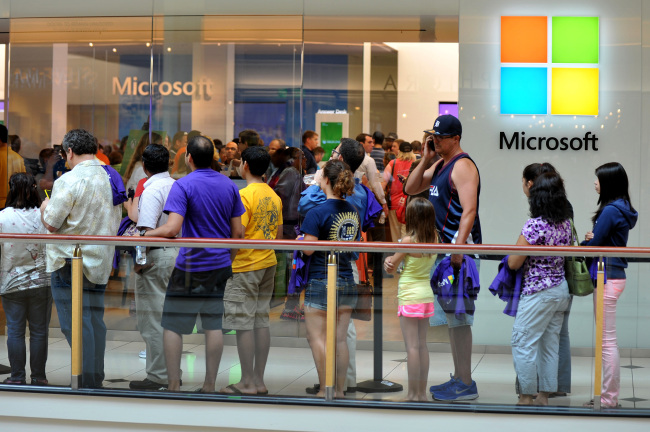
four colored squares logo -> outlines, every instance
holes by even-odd
[[[599,17],[579,17],[501,16],[501,114],[534,115],[598,115],[599,95]]]

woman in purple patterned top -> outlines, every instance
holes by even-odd
[[[535,405],[547,405],[549,394],[557,391],[559,336],[565,311],[568,307],[570,298],[564,274],[564,258],[549,256],[521,256],[511,255],[508,260],[510,269],[517,270],[523,266],[524,275],[522,293],[513,327],[511,344],[515,369],[519,379],[521,392],[519,405],[533,405],[533,395],[539,390]],[[531,186],[523,179],[524,192],[529,196],[530,218],[525,224],[516,245],[566,246],[571,244],[571,229],[570,222],[571,208],[566,196],[563,181],[559,174],[550,172],[539,175]]]

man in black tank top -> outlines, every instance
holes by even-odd
[[[478,217],[478,208],[480,188],[480,179],[478,169],[471,159],[460,147],[462,128],[460,121],[452,115],[444,115],[437,118],[432,129],[424,132],[433,134],[424,142],[422,161],[409,176],[404,191],[410,195],[429,189],[430,193],[429,198],[436,211],[436,225],[443,243],[465,244],[470,243],[481,243],[480,223]],[[436,400],[472,400],[478,397],[476,385],[471,376],[472,330],[473,316],[466,314],[460,318],[453,314],[446,314],[454,364],[454,374],[449,382],[430,388]],[[462,262],[463,254],[453,254],[451,258],[452,267],[459,268]],[[432,164],[436,152],[442,159]]]

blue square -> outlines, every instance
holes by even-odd
[[[547,100],[548,96],[547,89],[547,68],[533,67],[501,67],[501,114],[527,114],[531,115],[540,114],[542,115],[547,114]]]

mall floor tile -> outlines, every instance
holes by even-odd
[[[290,348],[273,346],[270,351],[264,382],[272,395],[301,398],[312,397],[305,392],[306,388],[314,385],[318,380],[310,348]],[[515,405],[518,399],[514,390],[515,374],[511,354],[482,354],[474,353],[472,357],[473,378],[477,383],[480,398],[468,403],[498,405]],[[105,387],[127,391],[129,381],[145,379],[146,360],[138,356],[146,348],[143,342],[111,341],[107,342],[105,365],[106,376]],[[623,408],[650,409],[650,357],[622,357],[620,402]],[[379,400],[396,403],[405,399],[408,389],[408,378],[405,351],[383,351],[380,374],[383,380],[403,387],[402,391],[382,393],[366,393],[360,392],[346,394],[346,399]],[[580,407],[593,397],[594,362],[592,357],[572,356],[572,392],[567,396],[550,399],[550,405]],[[185,343],[180,364],[183,370],[183,391],[191,392],[201,388],[205,372],[205,346],[201,343]],[[66,387],[70,386],[70,349],[65,338],[50,338],[47,372],[50,385]],[[242,376],[236,346],[225,345],[216,384],[217,389],[238,382]],[[447,381],[453,369],[453,362],[450,352],[430,352],[430,365],[427,386]],[[373,352],[366,350],[356,350],[357,382],[372,380],[375,374]],[[0,336],[0,363],[8,364],[5,336]]]

